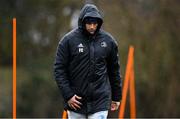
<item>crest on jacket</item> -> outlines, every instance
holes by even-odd
[[[107,47],[107,43],[103,41],[102,43],[101,41],[101,47]]]

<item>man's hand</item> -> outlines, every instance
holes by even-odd
[[[69,108],[70,107],[73,109],[77,110],[78,107],[80,110],[81,107],[79,106],[83,104],[79,102],[78,99],[81,100],[79,99],[83,99],[82,98],[76,95],[75,95],[69,100],[68,101]]]
[[[113,111],[118,110],[120,103],[121,102],[117,102],[113,101],[111,103],[111,111]]]

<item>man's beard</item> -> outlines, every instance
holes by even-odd
[[[96,31],[89,31],[89,33],[93,35],[95,32]]]
[[[88,31],[92,36],[94,34],[96,30],[90,30]]]

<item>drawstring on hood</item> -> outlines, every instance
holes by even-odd
[[[98,26],[96,31],[94,35],[98,32],[102,25],[103,21],[102,17],[98,9],[95,5],[91,4],[86,4],[82,9],[79,16],[78,23],[78,28],[80,29],[87,34],[86,32],[87,32],[85,28],[85,26],[84,19],[88,17],[91,17],[99,19],[98,20]]]

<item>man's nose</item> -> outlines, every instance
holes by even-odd
[[[95,24],[91,23],[90,26],[90,28],[95,28]]]

